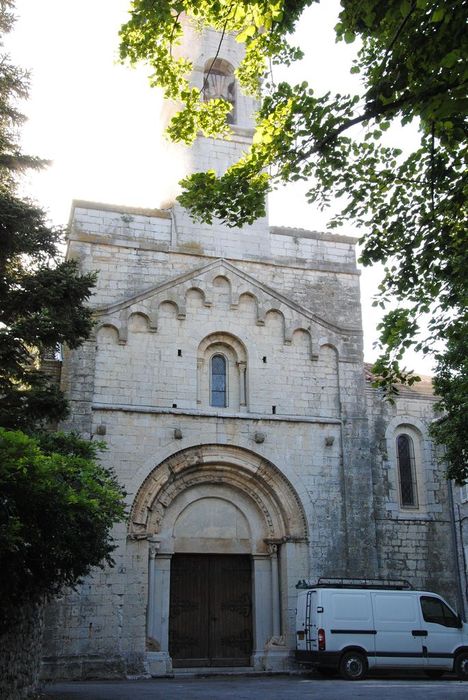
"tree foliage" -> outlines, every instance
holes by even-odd
[[[66,401],[56,385],[48,380],[39,366],[43,353],[63,342],[74,348],[87,337],[92,327],[91,310],[85,305],[94,284],[94,275],[80,275],[76,261],[64,261],[60,248],[64,232],[49,227],[44,211],[17,194],[20,178],[25,169],[45,165],[44,161],[22,153],[19,143],[19,128],[25,118],[17,108],[18,100],[27,97],[28,75],[10,63],[8,56],[2,55],[0,66],[0,411],[0,497],[0,625],[11,624],[16,607],[26,603],[38,603],[66,586],[73,585],[94,566],[111,561],[113,546],[110,531],[112,524],[124,517],[123,493],[113,474],[101,466],[96,459],[99,446],[73,435],[40,433],[34,439],[23,432],[5,430],[20,427],[30,432],[66,414]],[[3,34],[12,28],[12,0],[0,0],[0,30]]]
[[[17,195],[19,180],[25,169],[41,167],[46,163],[38,158],[22,154],[19,144],[19,128],[25,119],[17,107],[18,100],[27,97],[28,78],[25,72],[11,64],[8,56],[2,55],[0,66],[0,366],[0,425],[11,428],[28,427],[49,419],[56,420],[66,415],[66,402],[58,389],[40,370],[40,358],[44,351],[64,342],[74,348],[87,337],[92,327],[91,311],[85,305],[94,283],[94,275],[80,275],[76,261],[64,261],[60,247],[63,240],[63,231],[49,227],[45,214],[37,205]],[[13,4],[10,0],[0,2],[0,31],[4,33],[10,30],[13,20],[12,14]]]
[[[59,592],[66,586],[73,586],[95,566],[112,563],[111,554],[114,548],[110,532],[113,523],[124,518],[123,493],[114,476],[97,462],[96,457],[103,444],[82,440],[77,435],[45,434],[31,438],[19,431],[6,431],[0,427],[0,559],[3,573],[0,579],[0,625],[6,624],[22,601],[38,602]]]
[[[359,94],[317,95],[307,83],[275,85],[269,73],[269,63],[289,63],[302,54],[288,43],[288,36],[310,0],[246,0],[234,2],[230,0],[133,0],[130,19],[121,31],[121,59],[131,63],[146,62],[152,70],[151,82],[164,88],[166,97],[180,102],[182,108],[168,127],[171,138],[191,144],[199,132],[211,137],[225,134],[227,104],[204,102],[202,94],[187,83],[190,64],[173,51],[183,32],[182,13],[201,26],[210,26],[222,33],[232,32],[245,47],[245,57],[236,73],[242,89],[261,98],[252,149],[218,178],[214,172],[197,173],[185,179],[179,200],[197,220],[209,223],[219,219],[229,226],[242,226],[265,213],[265,197],[278,183],[305,180],[311,183],[307,198],[324,209],[334,200],[343,200],[342,210],[329,222],[332,229],[349,220],[363,229],[361,259],[365,266],[382,261],[386,271],[375,303],[388,310],[379,327],[382,355],[376,365],[380,384],[390,395],[396,382],[413,382],[416,378],[399,366],[407,348],[435,354],[438,364],[436,383],[443,418],[434,428],[434,439],[447,445],[448,475],[462,483],[468,476],[468,434],[463,417],[467,415],[465,346],[468,328],[468,291],[466,267],[467,236],[465,230],[467,192],[466,158],[467,66],[467,3],[456,0],[342,0],[336,31],[337,41],[354,42],[357,37],[361,43],[350,71],[362,77]],[[393,122],[418,125],[420,138],[410,154],[386,145],[384,134]]]

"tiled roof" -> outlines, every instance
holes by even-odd
[[[398,395],[401,397],[416,398],[431,398],[435,399],[437,398],[434,393],[432,377],[431,376],[419,374],[415,372],[416,375],[420,377],[421,381],[415,382],[412,386],[402,385],[397,385],[398,391]],[[373,363],[364,363],[364,370],[366,382],[370,383],[374,380],[375,376],[372,371]]]

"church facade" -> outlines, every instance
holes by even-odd
[[[65,427],[108,443],[102,460],[115,471],[128,494],[129,519],[115,529],[115,567],[98,572],[52,605],[47,612],[44,675],[48,678],[111,677],[142,674],[164,675],[179,667],[249,667],[259,670],[285,670],[294,666],[296,587],[298,581],[330,577],[405,578],[417,588],[436,590],[459,608],[460,592],[452,495],[427,433],[435,402],[428,382],[403,390],[393,406],[383,402],[363,361],[359,281],[353,237],[269,226],[266,217],[241,230],[194,224],[179,205],[149,210],[76,201],[71,214],[68,254],[86,271],[99,271],[93,303],[97,319],[93,337],[77,350],[64,353],[61,380],[70,402],[72,416]],[[217,36],[212,32],[192,43],[195,85],[209,77],[209,96],[225,96],[233,103],[231,141],[198,139],[190,156],[193,168],[224,170],[250,144],[252,100],[237,94],[233,72],[240,47],[227,40],[217,56]]]

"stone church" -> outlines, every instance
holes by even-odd
[[[405,578],[416,587],[438,591],[460,609],[452,496],[427,434],[434,403],[429,380],[402,390],[394,406],[384,403],[364,362],[359,280],[353,237],[269,226],[266,217],[240,230],[195,224],[176,202],[166,209],[143,209],[78,201],[73,202],[67,255],[80,261],[82,271],[99,271],[93,303],[97,320],[93,337],[76,351],[64,351],[61,380],[72,409],[66,428],[108,443],[102,460],[115,471],[128,494],[129,521],[115,528],[115,567],[95,574],[51,605],[46,618],[45,678],[114,677],[142,674],[164,675],[179,667],[250,667],[256,670],[284,670],[294,666],[296,584],[323,576]],[[209,96],[225,96],[232,104],[230,141],[200,138],[188,154],[192,170],[223,170],[251,144],[253,100],[239,93],[233,76],[241,48],[234,41],[224,40],[220,53],[215,32],[191,38],[195,86],[207,81]]]

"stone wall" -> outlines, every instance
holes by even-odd
[[[16,615],[7,628],[0,631],[0,696],[2,700],[20,700],[31,696],[37,688],[42,649],[43,625],[43,610],[41,606],[26,604],[16,611]]]
[[[456,609],[461,609],[455,549],[453,510],[449,485],[446,480],[434,446],[429,437],[429,426],[434,417],[433,407],[435,399],[431,392],[430,383],[426,381],[412,389],[403,387],[394,405],[384,401],[377,391],[367,388],[370,429],[370,454],[373,473],[374,491],[374,503],[380,576],[408,579],[415,589],[431,590],[440,594]],[[410,434],[414,440],[417,502],[412,508],[401,505],[396,447],[396,435],[401,431]]]
[[[384,404],[374,390],[365,391],[359,282],[354,238],[298,229],[269,227],[266,217],[235,231],[218,220],[211,225],[196,223],[174,200],[167,210],[145,210],[75,201],[69,229],[69,257],[77,259],[83,272],[98,271],[98,281],[92,301],[97,320],[94,334],[78,351],[64,353],[62,385],[70,400],[71,416],[65,427],[105,439],[109,448],[103,458],[127,489],[129,507],[139,504],[137,517],[115,529],[115,568],[96,572],[75,592],[65,596],[48,610],[44,673],[47,678],[113,677],[170,671],[168,632],[171,555],[179,553],[242,553],[252,558],[255,645],[251,659],[254,669],[271,669],[268,648],[280,644],[285,666],[295,644],[294,618],[298,578],[402,576],[417,586],[438,590],[454,602],[453,538],[450,499],[426,429],[433,415],[431,393],[402,395],[393,409]],[[180,150],[181,164],[189,171],[211,168],[220,173],[251,144],[253,98],[236,94],[236,122],[230,140],[198,138],[191,151]],[[400,506],[395,451],[395,429],[409,425],[417,445],[418,505],[411,510]],[[203,86],[207,62],[219,54],[217,34],[191,35],[187,47],[194,64],[193,84]],[[219,352],[226,358],[227,402],[215,407],[210,400],[211,358]],[[225,516],[236,513],[230,536],[219,536],[224,527],[208,527],[202,514],[215,504]],[[223,60],[237,66],[242,48],[230,36],[223,43]],[[295,501],[304,518],[302,533],[292,532],[287,504]],[[186,506],[193,527],[184,529],[177,519]]]
[[[459,610],[464,613],[464,620],[468,621],[468,483],[461,487],[453,485],[452,490],[455,506],[455,531],[457,542],[458,562],[463,601],[463,610]]]
[[[279,549],[282,630],[291,647],[294,643],[295,582],[299,579],[332,576],[409,578],[415,586],[439,591],[455,604],[452,530],[448,494],[427,433],[434,403],[430,393],[406,392],[393,408],[381,401],[376,390],[365,390],[359,292],[353,240],[327,234],[259,226],[260,237],[268,235],[268,243],[255,252],[235,232],[213,228],[209,235],[218,239],[213,250],[201,230],[190,229],[199,243],[190,250],[181,240],[181,222],[153,212],[131,213],[76,203],[69,253],[81,258],[83,269],[99,269],[100,279],[93,304],[99,309],[95,336],[79,350],[64,356],[63,385],[70,398],[73,414],[67,427],[104,437],[110,447],[104,458],[125,485],[130,505],[152,471],[178,451],[208,444],[218,446],[221,462],[224,448],[230,446],[251,450],[276,466],[295,488],[304,508],[309,529],[308,546],[286,542]],[[116,569],[95,574],[78,593],[67,596],[49,613],[46,677],[105,677],[147,672],[146,619],[148,596],[148,542],[130,542],[121,527],[117,533]],[[401,423],[412,426],[418,437],[418,509],[409,511],[399,507],[393,430]],[[229,359],[228,406],[214,409],[209,402],[209,343],[219,343]],[[86,230],[94,220],[92,234]]]
[[[291,229],[273,228],[269,230],[265,220],[258,221],[253,226],[234,231],[218,224],[211,227],[194,224],[185,213],[174,211],[172,220],[170,211],[129,209],[75,201],[69,239],[69,256],[79,260],[82,271],[99,270],[99,275],[93,301],[94,306],[104,306],[145,291],[152,286],[201,267],[212,259],[222,258],[231,260],[237,267],[269,286],[279,290],[293,300],[328,321],[349,328],[360,328],[359,274],[356,268],[355,253],[355,239],[343,236]]]
[[[74,591],[69,591],[48,606],[45,615],[43,658],[41,678],[47,680],[87,678],[93,679],[120,678],[144,674],[144,636],[141,631],[145,626],[145,615],[139,602],[147,597],[146,580],[139,575],[142,565],[141,556],[138,552],[138,546],[127,556],[125,544],[125,529],[118,525],[113,532],[118,549],[113,556],[115,563],[113,568],[97,569]]]
[[[368,438],[362,362],[362,340],[358,283],[353,240],[327,234],[278,229],[269,232],[262,221],[257,224],[260,238],[252,231],[234,232],[213,227],[209,234],[217,242],[214,249],[193,224],[187,227],[200,243],[190,251],[183,241],[181,220],[170,221],[165,214],[98,208],[76,202],[70,244],[70,255],[81,258],[83,269],[99,269],[100,279],[93,303],[100,309],[95,338],[64,358],[63,385],[70,398],[73,414],[68,426],[89,434],[104,435],[109,448],[104,458],[125,485],[130,505],[151,471],[177,451],[208,444],[218,446],[220,459],[228,445],[253,451],[276,466],[293,485],[304,508],[309,530],[309,544],[286,542],[279,547],[283,632],[291,648],[294,643],[295,585],[301,577],[377,575],[376,536],[372,515],[372,475],[367,457]],[[147,542],[132,543],[119,528],[117,535],[116,569],[99,573],[85,583],[80,593],[67,596],[49,611],[45,672],[47,677],[117,676],[145,671],[148,562]],[[209,403],[209,342],[219,342],[230,357],[229,406],[215,409]],[[215,251],[225,259],[212,259]]]
[[[223,460],[223,446],[233,445],[256,453],[273,462],[294,485],[311,524],[310,567],[307,556],[296,557],[285,549],[281,554],[285,579],[282,608],[284,630],[291,644],[294,638],[295,584],[300,578],[334,574],[345,559],[344,543],[350,539],[346,534],[340,490],[340,433],[338,420],[299,419],[270,416],[262,419],[245,414],[218,416],[179,410],[104,410],[95,408],[93,429],[105,424],[109,449],[104,456],[106,463],[114,467],[127,489],[129,503],[133,502],[139,489],[151,472],[170,455],[200,443],[216,445]],[[85,582],[79,591],[66,596],[48,612],[44,673],[45,678],[115,677],[145,672],[148,560],[147,541],[127,541],[125,529],[119,527],[115,532],[118,548],[115,554],[116,568],[97,573]],[[366,508],[363,500],[360,508],[356,509],[355,519],[362,518]],[[260,431],[265,441],[259,445],[254,439]],[[326,438],[334,440],[326,447]],[[340,567],[338,574],[347,573]]]

